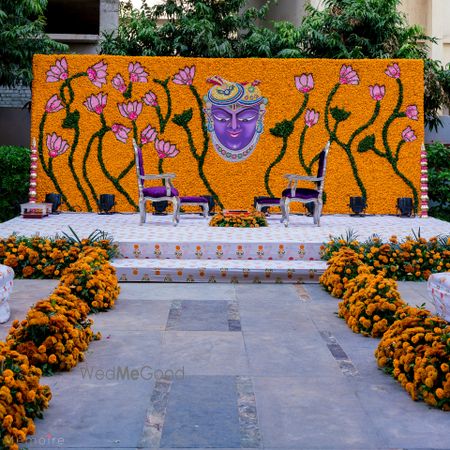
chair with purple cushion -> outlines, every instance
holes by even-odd
[[[328,153],[330,146],[330,141],[326,145],[319,155],[319,163],[317,175],[316,177],[288,174],[284,176],[288,181],[288,186],[282,193],[282,197],[280,203],[282,214],[281,222],[285,224],[287,228],[289,224],[289,205],[291,202],[312,203],[314,204],[314,212],[313,216],[315,225],[320,226],[320,220],[323,203],[322,197],[326,170],[326,162]],[[308,181],[316,183],[316,189],[302,188],[297,188],[298,181]]]
[[[146,202],[148,201],[152,202],[167,201],[172,202],[173,206],[173,225],[175,226],[179,223],[180,202],[178,190],[173,186],[172,181],[175,177],[175,174],[169,173],[165,173],[156,175],[150,174],[145,174],[143,163],[142,150],[133,139],[133,145],[135,154],[135,158],[138,182],[139,198],[140,224],[142,225],[146,220]],[[145,187],[145,180],[163,180],[163,186]]]

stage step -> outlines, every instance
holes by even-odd
[[[122,258],[139,259],[157,259],[161,260],[168,259],[191,260],[264,260],[299,261],[320,260],[321,242],[316,242],[268,241],[250,242],[243,240],[234,240],[224,236],[221,240],[194,240],[158,241],[154,240],[142,241],[118,241],[119,251]]]
[[[171,259],[114,259],[113,264],[117,270],[117,276],[121,282],[186,282],[251,283],[318,283],[319,278],[326,268],[326,263],[322,261],[285,261],[263,260],[213,260]]]

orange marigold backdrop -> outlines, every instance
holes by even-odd
[[[331,140],[325,185],[325,213],[348,213],[349,196],[366,196],[368,205],[367,213],[395,213],[396,197],[412,197],[417,208],[420,202],[420,151],[424,137],[423,114],[423,63],[417,60],[210,59],[169,57],[127,57],[92,55],[37,55],[34,59],[32,115],[32,138],[36,139],[39,156],[37,186],[39,201],[49,192],[61,192],[67,209],[97,211],[97,197],[102,193],[115,193],[118,211],[135,211],[138,197],[132,142],[133,136],[143,147],[145,173],[175,172],[174,183],[182,195],[212,194],[224,208],[251,208],[254,196],[280,195],[286,184],[283,175],[287,173],[317,173],[317,153]],[[256,133],[250,149],[239,161],[220,154],[220,141],[213,142],[212,126],[244,126],[251,121],[255,121]],[[240,93],[239,111],[247,104],[255,115],[245,118],[212,116],[204,97],[214,89],[213,103],[227,100],[236,88]]]

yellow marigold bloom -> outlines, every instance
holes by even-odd
[[[40,345],[42,346],[39,346],[38,351],[40,353],[45,353],[47,349],[46,348],[44,345]]]
[[[449,364],[445,363],[442,363],[440,367],[442,372],[446,373],[449,372]]]
[[[9,369],[7,369],[3,371],[3,376],[6,377],[13,377],[14,375],[13,371]]]
[[[8,428],[12,425],[13,421],[13,416],[9,414],[4,417],[3,422],[2,424],[4,428]]]
[[[57,357],[53,354],[51,354],[48,359],[48,362],[51,364],[55,364],[57,361]]]
[[[437,389],[436,390],[436,395],[439,399],[443,399],[445,397],[445,393],[443,389],[439,388]]]

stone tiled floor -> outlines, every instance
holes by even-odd
[[[115,310],[94,316],[94,329],[102,332],[103,340],[92,343],[84,361],[69,373],[60,373],[43,381],[52,387],[53,399],[43,421],[38,420],[35,439],[27,444],[27,448],[126,449],[149,448],[183,449],[230,448],[301,449],[450,449],[448,414],[411,400],[395,381],[377,369],[373,355],[378,341],[353,334],[336,314],[337,300],[330,297],[319,286],[267,285],[185,285],[124,284]],[[17,281],[11,304],[13,318],[22,318],[31,304],[51,291],[56,282],[47,281]],[[429,303],[424,283],[400,283],[401,296],[411,304]],[[5,336],[8,324],[1,326],[0,332]]]

